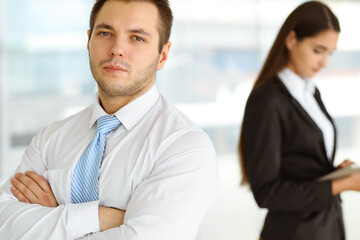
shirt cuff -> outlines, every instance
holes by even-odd
[[[92,201],[94,202],[89,202],[77,204],[70,204],[69,207],[68,216],[69,222],[68,220],[70,232],[74,239],[81,237],[89,233],[96,232],[100,231],[98,210],[99,206],[99,201]]]

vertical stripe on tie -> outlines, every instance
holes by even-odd
[[[75,168],[73,175],[71,186],[71,199],[72,203],[80,203],[94,201],[98,200],[98,185],[99,175],[101,163],[105,149],[106,137],[109,133],[116,129],[121,123],[115,116],[111,115],[107,115],[100,117],[97,121],[97,128],[94,139],[92,141],[81,156]]]

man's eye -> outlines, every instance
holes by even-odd
[[[133,36],[132,39],[138,41],[144,41],[144,39],[140,37],[136,36]]]
[[[110,36],[110,33],[108,32],[99,32],[98,35],[103,36]]]
[[[322,52],[322,51],[318,49],[315,49],[313,50],[315,54],[321,54]]]

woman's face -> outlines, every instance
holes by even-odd
[[[311,78],[315,76],[318,71],[322,68],[327,66],[328,59],[332,52],[336,49],[339,33],[333,30],[326,30],[319,33],[313,37],[308,37],[301,40],[297,40],[296,35],[294,31],[290,32],[286,40],[286,45],[289,51],[289,60],[287,64],[287,67],[298,75],[303,78]]]

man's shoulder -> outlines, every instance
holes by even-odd
[[[187,152],[198,152],[200,157],[203,153],[207,156],[206,159],[196,159],[201,162],[207,162],[212,158],[215,162],[216,156],[214,146],[209,136],[195,123],[175,106],[167,101],[162,95],[158,104],[158,111],[151,116],[154,120],[151,124],[150,136],[154,141],[158,143],[157,154],[159,156],[163,156],[163,154],[179,154]]]
[[[158,107],[158,111],[151,116],[153,120],[151,130],[152,134],[156,135],[161,138],[160,141],[169,143],[178,141],[182,139],[186,139],[191,140],[187,143],[194,146],[199,145],[213,147],[213,145],[208,135],[195,123],[187,116],[183,113],[175,106],[167,101],[162,95],[159,102]]]
[[[180,129],[186,131],[198,131],[203,132],[203,130],[194,122],[187,116],[165,98],[165,97],[161,96],[161,101],[159,114],[159,118],[163,121],[167,123],[172,125],[174,130],[176,129]]]

